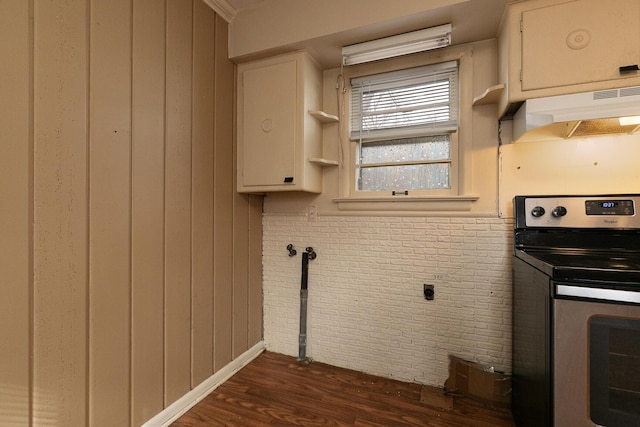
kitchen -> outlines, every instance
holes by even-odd
[[[453,22],[452,45],[473,45],[473,86],[465,88],[464,114],[473,122],[473,137],[468,137],[459,186],[463,198],[433,201],[427,209],[365,210],[343,197],[346,180],[338,167],[324,167],[322,194],[269,193],[265,198],[230,193],[234,187],[224,185],[223,196],[193,210],[205,229],[228,233],[223,241],[202,240],[206,256],[216,256],[213,273],[184,254],[183,247],[200,254],[194,239],[181,240],[190,223],[180,207],[193,202],[179,198],[190,185],[182,174],[187,160],[176,145],[175,160],[176,181],[151,168],[156,175],[143,174],[135,196],[113,194],[105,177],[127,175],[127,170],[107,169],[129,161],[129,150],[98,152],[91,156],[97,189],[92,190],[93,212],[146,195],[159,210],[169,197],[176,197],[176,211],[167,211],[168,224],[154,222],[148,236],[166,235],[167,260],[181,259],[168,274],[177,274],[179,288],[167,287],[166,303],[175,309],[180,333],[172,333],[173,320],[163,320],[162,305],[154,288],[131,298],[126,266],[114,279],[114,266],[131,262],[126,254],[117,259],[99,258],[91,265],[92,279],[127,284],[83,294],[84,272],[49,261],[50,251],[20,258],[19,282],[30,284],[3,297],[3,336],[15,341],[17,350],[3,350],[3,384],[11,384],[25,399],[12,398],[11,407],[0,414],[25,422],[30,406],[38,418],[73,426],[88,417],[95,426],[107,423],[99,413],[124,414],[118,425],[141,424],[208,378],[206,364],[219,372],[263,341],[268,350],[294,355],[298,348],[300,257],[287,257],[286,246],[313,247],[319,256],[310,264],[308,354],[315,360],[398,379],[441,386],[448,375],[448,356],[452,354],[511,372],[511,258],[513,249],[511,200],[515,194],[639,193],[637,135],[510,143],[511,121],[497,122],[499,103],[471,106],[472,100],[500,83],[502,46],[496,38],[505,2],[409,1],[387,7],[385,2],[326,2],[267,1],[239,10],[229,25],[229,56],[237,63],[304,45],[322,65],[323,111],[338,116],[339,49],[344,45]],[[3,46],[17,61],[10,67],[24,87],[16,99],[40,90],[50,79],[49,97],[39,98],[33,116],[52,115],[35,130],[35,140],[51,136],[69,105],[84,105],[86,81],[95,81],[90,93],[105,97],[89,110],[97,117],[111,117],[115,112],[95,109],[121,101],[113,89],[120,89],[127,100],[131,89],[115,83],[129,80],[127,49],[115,63],[113,53],[124,47],[131,50],[129,39],[115,37],[128,27],[119,17],[154,17],[153,23],[166,19],[150,2],[143,3],[156,14],[132,13],[129,1],[102,7],[83,1],[58,1],[48,9],[37,3],[5,2],[2,17],[21,16],[1,27],[10,33]],[[19,218],[40,218],[49,203],[60,207],[43,231],[53,230],[66,209],[76,214],[68,220],[80,223],[71,247],[78,265],[85,265],[86,225],[86,187],[42,203],[8,185],[2,189],[22,201],[17,211],[3,214],[25,227],[2,251],[34,253],[21,236],[34,236]],[[76,160],[53,170],[46,165],[57,155],[37,150],[3,157],[5,169],[36,154],[37,163],[23,161],[27,172],[19,172],[27,195],[52,193],[45,180],[58,181],[63,190],[78,184],[88,172]],[[161,110],[151,121],[166,125],[167,132],[184,131],[191,100],[180,98],[181,87],[167,86],[166,102],[153,87],[133,97],[140,106],[180,102],[183,121],[164,123]],[[165,48],[178,64],[193,61],[181,44],[162,46],[162,26],[156,26],[159,36],[135,32],[133,60]],[[110,252],[126,246],[130,235],[116,236],[111,214],[99,218],[91,235],[107,239],[95,249]],[[234,271],[235,286],[225,285],[215,309],[189,305],[211,297],[206,278],[226,270]],[[220,104],[192,113],[221,115],[219,123],[230,123],[232,93],[222,84],[205,90]],[[85,325],[90,312],[97,336],[81,330],[60,350],[53,325],[71,316],[72,324]],[[339,132],[344,121],[323,125],[323,158],[340,159]],[[190,20],[206,14],[195,1],[196,14],[169,2],[166,17],[177,17],[175,26],[189,40]],[[83,25],[88,12],[123,27],[102,35],[95,23],[89,48]],[[219,147],[215,186],[233,179],[230,154]],[[81,92],[57,110],[48,111],[46,101],[59,106],[56,89],[77,80]],[[133,305],[131,323],[111,324],[112,318],[127,318],[131,301],[145,301],[153,312],[140,316]],[[232,330],[207,325],[200,331],[197,316],[219,316],[216,326],[235,315]],[[50,388],[64,397],[59,413],[47,412],[51,396],[36,393]],[[78,33],[69,34],[39,24],[54,16]],[[152,73],[164,65],[162,57],[154,63],[134,62],[134,69]],[[53,238],[35,241],[54,253],[67,248]],[[183,186],[168,189],[164,200],[152,183],[165,180]],[[115,387],[126,397],[110,403],[98,396]],[[189,72],[168,66],[169,80],[182,81]],[[32,13],[36,16],[37,40],[29,39],[27,24]],[[190,269],[204,274],[203,285],[189,286]],[[175,345],[195,348],[186,360],[172,351]],[[82,110],[67,123],[74,132],[87,132],[72,126],[89,114]],[[262,228],[262,247],[243,232]],[[492,13],[465,26],[455,18],[479,16],[490,9]],[[139,331],[153,340],[141,341],[131,330],[142,322],[150,322]],[[424,301],[423,284],[434,285],[434,301]],[[49,46],[51,57],[46,57],[46,35],[68,43]],[[52,274],[54,286],[39,288],[41,274]],[[214,19],[217,39],[224,40],[225,23]],[[91,79],[84,80],[87,66],[82,57],[91,51]],[[5,119],[20,109],[17,102],[3,107]],[[230,63],[214,62],[216,73],[229,73]],[[229,141],[230,129],[204,127],[206,132],[227,132],[219,137]],[[68,414],[71,405],[87,409],[77,416]],[[330,47],[338,57],[325,58],[321,47]],[[75,308],[68,313],[54,306],[71,302]],[[113,376],[123,364],[131,363],[131,371]],[[155,83],[138,76],[132,87]],[[111,354],[98,351],[110,347],[112,337],[118,346]],[[3,182],[15,182],[16,172],[6,172]],[[92,131],[101,131],[101,124],[91,115]],[[82,151],[67,153],[72,160],[87,155]],[[219,341],[200,339],[214,330]],[[204,166],[199,166],[203,181],[210,182]],[[309,221],[309,206],[314,207],[316,221]],[[151,354],[167,351],[164,362]],[[126,138],[128,118],[120,116]],[[256,259],[262,258],[262,272],[256,272]],[[79,287],[61,285],[76,278]],[[155,43],[152,50],[144,40],[145,34]],[[103,338],[104,342],[84,340],[84,336]],[[545,67],[552,67],[555,59],[545,58]],[[213,226],[205,218],[215,210]],[[132,165],[142,165],[142,151]],[[143,377],[151,385],[137,388]],[[143,345],[150,348],[147,354],[138,353]],[[85,300],[90,297],[92,310],[86,309]],[[23,277],[37,271],[36,280]],[[9,316],[13,313],[33,313],[29,316]],[[87,352],[92,362],[88,376]],[[134,377],[146,369],[149,376]],[[63,257],[64,265],[77,265]],[[132,185],[121,181],[119,189]],[[64,226],[60,235],[70,236]],[[224,312],[233,303],[233,313]]]
[[[473,91],[466,94],[461,82],[461,97],[476,98],[472,111],[459,113],[473,115],[473,138],[460,183],[460,195],[478,198],[473,200],[441,197],[426,207],[415,201],[396,209],[406,201],[395,195],[393,202],[377,208],[368,200],[355,200],[348,187],[354,185],[349,176],[340,175],[340,168],[324,167],[322,194],[266,193],[264,209],[264,282],[265,344],[270,350],[295,356],[297,339],[298,296],[296,290],[299,273],[298,261],[287,257],[283,250],[289,243],[301,248],[311,245],[319,256],[310,266],[308,351],[317,360],[403,380],[442,386],[447,378],[451,354],[489,365],[500,371],[511,372],[511,259],[513,247],[512,199],[517,194],[632,194],[638,191],[637,135],[600,135],[596,137],[562,138],[549,134],[549,126],[518,136],[515,122],[522,121],[514,108],[520,105],[503,101],[507,97],[536,98],[605,88],[586,72],[582,75],[575,70],[590,70],[589,59],[573,55],[571,65],[565,57],[583,49],[549,45],[544,37],[553,38],[554,28],[572,43],[585,35],[579,30],[599,18],[602,27],[615,23],[622,27],[621,15],[627,13],[635,19],[636,1],[612,12],[590,17],[584,4],[573,3],[583,14],[551,7],[559,2],[522,2],[512,14],[502,18],[501,39],[473,42]],[[359,76],[358,64],[324,71],[323,112],[340,117],[338,123],[324,124],[321,158],[348,163],[352,148],[340,142],[349,133],[342,107],[346,103],[339,90],[343,74]],[[238,19],[237,28],[277,26],[276,22],[252,20],[252,10],[246,11],[246,23]],[[524,66],[522,85],[529,84],[528,94],[520,93],[519,68],[508,68],[504,58]],[[638,40],[637,29],[626,35],[622,29],[607,33],[616,40]],[[422,284],[434,285],[435,301],[423,300]],[[309,42],[309,51],[322,58],[322,39]],[[637,71],[618,81],[621,86],[637,85]],[[495,116],[515,115],[514,119],[495,122]],[[520,31],[525,45],[530,51],[520,52]],[[454,18],[453,39],[461,27]],[[598,60],[593,69],[612,62]],[[520,15],[525,14],[524,30],[520,29]],[[266,47],[269,39],[252,42]],[[501,82],[512,88],[506,95]],[[607,50],[612,44],[611,39],[604,44]],[[353,43],[347,38],[342,45]],[[449,59],[443,52],[439,58]]]

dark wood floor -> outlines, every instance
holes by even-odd
[[[175,422],[171,427],[216,426],[414,426],[447,427],[469,426],[480,427],[514,427],[510,413],[491,410],[472,400],[464,398],[455,398],[452,411],[437,409],[421,403],[421,386],[368,375],[315,362],[307,366],[299,366],[294,358],[266,351],[235,375]]]

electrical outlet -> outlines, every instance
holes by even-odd
[[[310,222],[316,222],[317,220],[317,210],[316,206],[308,206],[307,211],[307,215],[309,223]]]
[[[423,285],[424,298],[427,300],[434,300],[435,296],[434,285],[426,284]]]

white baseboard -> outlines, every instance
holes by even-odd
[[[155,416],[142,425],[142,427],[167,427],[208,395],[263,352],[265,348],[264,340],[255,345],[230,363],[207,379]]]

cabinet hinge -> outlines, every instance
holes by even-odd
[[[523,80],[523,70],[521,68],[519,75],[519,79],[521,83]]]
[[[522,34],[523,30],[523,21],[524,20],[520,19],[520,31]]]

